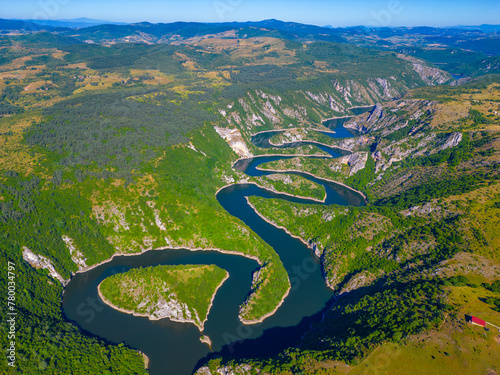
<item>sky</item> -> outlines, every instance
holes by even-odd
[[[500,24],[500,0],[321,0],[140,0],[0,0],[0,18],[19,19],[68,19],[84,17],[102,20],[130,22],[148,21],[153,23],[183,21],[209,22],[254,21],[274,18],[280,20],[297,22],[322,26],[329,25],[336,27],[363,25],[368,26],[446,26],[492,24]]]

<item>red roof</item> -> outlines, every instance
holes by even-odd
[[[486,324],[487,323],[483,320],[473,316],[471,318],[472,323],[479,325],[484,327]]]

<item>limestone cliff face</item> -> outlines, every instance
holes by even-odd
[[[448,148],[457,146],[462,139],[462,133],[454,132],[438,138],[429,124],[436,111],[437,102],[425,100],[404,99],[382,105],[377,104],[372,111],[355,117],[348,121],[344,126],[362,133],[369,141],[371,133],[379,134],[381,140],[375,145],[375,150],[371,152],[371,157],[376,161],[376,173],[387,171],[394,163],[405,159],[433,154]],[[343,140],[337,144],[341,147],[354,151],[366,146],[366,142],[361,142],[364,138],[360,137]]]
[[[329,89],[315,90],[307,89],[291,90],[278,93],[274,93],[266,88],[248,91],[245,95],[217,110],[227,121],[228,128],[238,128],[243,135],[271,129],[280,129],[297,126],[302,127],[319,126],[318,118],[323,119],[349,114],[349,108],[357,106],[370,105],[380,102],[400,97],[403,93],[416,85],[402,77],[376,77],[364,79],[357,81],[350,79],[342,82],[338,79],[332,79],[327,85]],[[381,116],[377,111],[381,109],[380,104],[373,116]],[[432,83],[441,82],[441,78],[432,79]],[[435,77],[442,76],[436,73]]]
[[[428,66],[424,61],[414,57],[402,54],[397,54],[397,57],[404,60],[412,63],[413,70],[418,74],[425,83],[431,86],[444,83],[454,81],[450,74],[440,69]]]
[[[383,115],[384,114],[382,105],[379,103],[377,103],[375,107],[371,113],[369,115],[367,119],[368,124],[372,124],[379,120]]]
[[[362,169],[365,168],[366,163],[368,159],[368,153],[366,152],[355,152],[351,154],[344,156],[338,160],[340,163],[347,164],[349,167],[349,176],[351,176],[355,174]]]
[[[220,136],[226,141],[236,154],[237,154],[241,157],[251,157],[252,154],[245,143],[243,139],[239,130],[235,128],[222,128],[216,126],[215,129]]]
[[[83,270],[87,268],[88,267],[86,263],[87,260],[83,254],[77,249],[73,239],[66,235],[62,235],[62,239],[65,243],[70,253],[71,257],[71,258],[75,264],[77,264],[79,270]]]

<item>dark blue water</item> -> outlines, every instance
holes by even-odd
[[[262,176],[271,174],[275,173],[269,171],[257,169],[259,165],[265,163],[278,160],[287,159],[291,159],[297,156],[291,155],[289,156],[257,156],[252,158],[248,158],[239,160],[234,164],[233,168],[240,171],[244,172],[250,176]],[[318,157],[311,157],[309,158],[326,159],[330,157],[328,157],[316,156]]]
[[[97,293],[97,286],[103,280],[113,274],[127,271],[132,268],[164,264],[215,264],[229,272],[230,277],[218,291],[203,332],[210,337],[213,344],[212,349],[237,358],[276,354],[297,342],[313,321],[317,321],[332,302],[333,294],[324,281],[319,260],[305,244],[261,219],[247,203],[246,197],[254,195],[266,198],[279,198],[301,203],[319,203],[306,199],[293,198],[282,194],[265,191],[252,184],[227,186],[217,194],[217,200],[232,215],[243,221],[278,253],[288,273],[292,288],[289,295],[276,313],[258,325],[243,325],[238,319],[238,307],[246,298],[251,286],[252,274],[259,266],[255,261],[239,256],[210,251],[168,250],[153,250],[140,255],[115,257],[112,261],[87,272],[75,275],[66,288],[63,300],[63,310],[66,317],[80,326],[83,330],[114,343],[122,342],[147,354],[150,360],[150,374],[155,375],[173,374],[178,375],[191,374],[198,362],[210,355],[209,347],[199,341],[200,333],[194,325],[174,322],[167,319],[156,321],[119,312],[103,304]],[[360,195],[345,187],[303,174],[299,174],[324,185],[327,192],[326,204],[361,205],[365,202]],[[252,175],[261,175],[270,173],[257,170],[256,166],[277,157],[260,157],[242,162],[234,167]],[[328,148],[331,156],[337,155],[332,149]]]
[[[353,136],[355,131],[356,130],[347,129],[343,127],[338,128],[338,127],[331,130],[334,132],[320,132],[332,138],[348,138]]]

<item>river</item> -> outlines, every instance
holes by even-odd
[[[169,264],[214,264],[228,271],[230,276],[217,293],[203,333],[211,338],[213,351],[239,358],[276,354],[297,342],[313,321],[319,320],[322,314],[333,302],[333,292],[326,286],[318,259],[306,245],[265,221],[248,205],[245,197],[254,195],[269,198],[277,197],[295,202],[320,204],[363,205],[365,201],[360,194],[337,184],[296,172],[324,186],[327,192],[326,203],[321,203],[270,192],[251,184],[232,185],[221,190],[217,195],[218,202],[230,213],[243,221],[278,253],[289,275],[292,285],[290,293],[276,313],[258,325],[243,325],[238,319],[238,309],[250,290],[252,274],[259,266],[256,261],[240,256],[220,253],[215,251],[192,251],[184,249],[152,250],[135,256],[117,256],[110,261],[86,272],[75,275],[65,289],[63,300],[63,311],[67,319],[74,322],[85,331],[113,343],[121,343],[144,352],[150,359],[149,370],[152,375],[172,374],[176,375],[191,374],[197,365],[213,355],[206,344],[200,342],[200,332],[193,324],[173,322],[168,319],[152,321],[144,317],[137,317],[117,311],[102,303],[97,293],[97,287],[101,281],[113,274],[127,271],[132,268]],[[259,164],[282,157],[266,156],[240,161],[234,167],[251,175],[261,175],[270,173],[256,168]],[[347,136],[346,130],[340,124],[335,130],[338,138]],[[322,147],[334,157],[340,156],[333,148]]]

